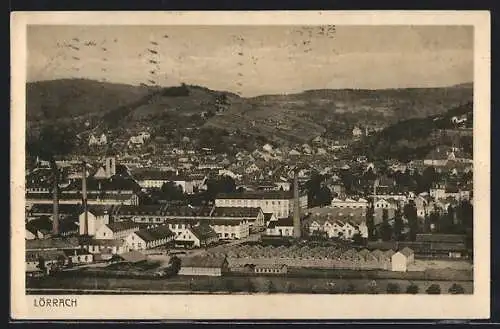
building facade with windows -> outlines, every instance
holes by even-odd
[[[294,204],[293,192],[289,191],[262,191],[258,192],[252,192],[219,194],[215,200],[215,207],[250,207],[261,208],[264,213],[274,213],[277,218],[286,218],[293,212]],[[299,198],[299,204],[301,209],[307,209],[308,205],[308,200],[307,195],[301,194]]]

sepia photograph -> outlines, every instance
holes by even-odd
[[[182,297],[215,302],[227,297],[285,298],[291,306],[300,297],[335,298],[336,304],[353,295],[363,298],[384,297],[392,303],[400,298],[435,298],[436,306],[443,295],[452,299],[478,295],[478,266],[489,254],[489,137],[476,128],[489,124],[489,99],[478,100],[478,77],[477,32],[473,22],[427,20],[393,24],[359,19],[349,22],[321,16],[303,21],[283,13],[281,23],[271,18],[257,23],[242,19],[204,21],[177,17],[171,25],[153,17],[128,24],[123,18],[113,21],[65,18],[64,23],[47,20],[24,26],[25,52],[18,84],[22,107],[13,125],[19,125],[16,188],[22,186],[17,214],[12,218],[17,280],[22,280],[24,298],[30,298],[28,308],[72,308],[82,298],[99,300],[129,298],[131,307],[143,297],[167,301]],[[481,281],[489,280],[489,267],[483,267]],[[474,309],[474,305],[462,302],[461,309]],[[249,310],[239,316],[260,317]]]

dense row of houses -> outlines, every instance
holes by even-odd
[[[340,250],[338,248],[322,247],[286,247],[282,246],[278,247],[267,246],[267,247],[238,246],[227,251],[227,256],[230,269],[236,272],[248,271],[248,267],[275,267],[284,265],[288,267],[312,267],[365,270],[387,270],[392,271],[405,272],[415,264],[415,253],[411,248],[405,247],[398,249],[389,249],[385,250],[375,249],[364,249],[358,250],[351,248]]]

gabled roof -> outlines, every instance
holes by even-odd
[[[269,222],[271,223],[275,222],[276,224],[276,226],[285,227],[293,227],[294,225],[293,221],[293,217],[288,217],[284,218],[281,218],[276,221]]]
[[[111,208],[109,206],[99,205],[89,205],[87,208],[88,211],[96,216],[102,216],[110,213]],[[83,214],[83,209],[81,209],[81,210]]]
[[[257,191],[253,192],[242,192],[228,193],[224,193],[217,195],[217,199],[256,199],[260,200],[271,199],[283,200],[283,199],[287,200],[293,198],[293,191]]]
[[[256,218],[261,211],[261,207],[215,207],[211,215],[215,217],[231,217],[252,218]]]
[[[241,225],[242,222],[246,220],[244,219],[235,219],[220,217],[213,217],[209,219],[204,220],[211,225],[215,225],[232,226],[236,226]]]
[[[53,212],[53,204],[33,204],[31,208],[30,207],[30,212],[34,214],[38,213],[41,214],[52,214]],[[81,205],[67,204],[59,204],[58,210],[60,215],[61,214],[79,214],[79,213],[81,209]]]
[[[25,257],[26,261],[34,262],[39,261],[40,258],[42,258],[46,261],[53,260],[57,260],[59,257],[66,258],[66,257],[65,253],[61,250],[48,250],[44,251],[26,251]]]
[[[414,251],[411,249],[407,247],[404,247],[403,249],[399,251],[401,253],[407,257],[409,257],[414,254]]]
[[[272,213],[264,213],[264,221],[269,221],[271,219],[274,214]]]
[[[116,213],[120,215],[161,215],[163,211],[166,207],[165,205],[121,205],[118,209],[117,207]]]
[[[384,259],[385,257],[384,253],[381,250],[377,249],[375,251],[374,249],[371,253],[372,256],[379,260]]]
[[[64,250],[64,253],[67,257],[72,256],[88,255],[91,254],[90,252],[85,249],[76,249],[74,250]]]
[[[257,269],[278,269],[280,270],[284,268],[287,268],[287,266],[286,264],[272,263],[270,264],[256,264],[255,267]]]
[[[385,257],[389,258],[393,256],[391,255],[394,255],[395,253],[395,251],[391,249],[388,250],[383,253],[387,256]]]
[[[47,216],[42,216],[40,217],[32,220],[27,223],[26,224],[26,229],[31,232],[35,234],[38,231],[44,230],[48,231],[52,230],[52,220]]]
[[[218,236],[216,232],[208,225],[201,224],[202,225],[192,226],[190,230],[200,241],[212,238],[217,238]]]
[[[223,265],[226,260],[225,257],[217,257],[197,256],[193,256],[195,257],[190,257],[182,258],[181,263],[181,268],[184,267],[189,267],[210,268],[222,268]]]
[[[140,181],[147,180],[162,180],[167,181],[174,177],[175,173],[175,172],[170,171],[150,170],[141,170],[139,171],[133,172],[133,176],[136,180]]]
[[[135,228],[139,228],[137,227],[140,226],[132,221],[117,221],[119,222],[115,222],[107,224],[105,225],[114,233],[115,233],[128,230]]]
[[[143,229],[135,232],[136,235],[146,242],[154,241],[170,237],[175,235],[168,227],[168,225],[162,225],[157,227],[149,229]]]
[[[79,248],[78,240],[76,239],[55,238],[51,239],[44,239],[26,240],[26,250],[31,250],[52,249],[70,249]]]
[[[366,249],[361,249],[363,250],[359,251],[359,255],[363,257],[366,257],[369,253],[370,255],[370,251]]]
[[[80,242],[80,245],[85,246],[97,246],[114,247],[118,247],[123,246],[125,242],[124,241],[123,239],[97,239],[89,237],[87,238],[82,238]]]

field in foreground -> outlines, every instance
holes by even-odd
[[[424,293],[431,284],[439,285],[442,294],[447,294],[449,289],[455,282],[447,281],[420,281],[398,280],[341,279],[309,278],[267,277],[260,276],[248,277],[203,277],[177,276],[171,278],[155,280],[120,278],[86,277],[49,277],[27,280],[28,293],[46,293],[45,289],[57,289],[64,293],[64,289],[75,293],[74,289],[78,289],[78,293],[95,293],[102,289],[105,295],[106,290],[125,293],[139,290],[144,293],[196,293],[263,292],[280,293],[278,292],[297,293],[338,294],[346,293],[353,294],[361,294],[374,293],[383,294],[387,293],[389,285],[399,293],[404,293],[409,285],[417,285],[419,293]],[[473,294],[473,281],[457,282],[464,289],[464,293]]]

